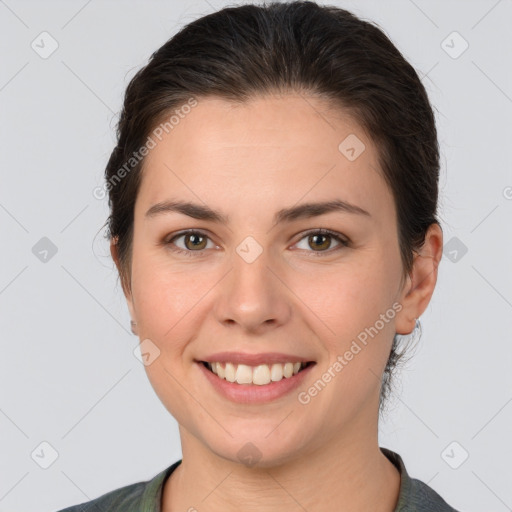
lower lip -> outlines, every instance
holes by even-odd
[[[253,404],[260,404],[272,401],[284,396],[300,386],[310,371],[315,365],[315,363],[311,364],[303,370],[289,378],[283,377],[280,381],[272,382],[266,385],[244,384],[233,383],[219,377],[208,369],[200,362],[196,362],[204,375],[218,392],[223,396],[236,403]]]

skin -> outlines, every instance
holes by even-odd
[[[420,254],[415,257],[413,271],[403,280],[393,197],[380,172],[375,145],[353,119],[319,99],[290,93],[283,96],[264,96],[239,105],[217,98],[203,98],[146,157],[144,175],[135,206],[131,273],[122,284],[131,316],[136,323],[140,340],[150,339],[161,353],[146,369],[149,380],[163,404],[179,423],[183,462],[165,483],[162,502],[163,512],[190,510],[229,511],[325,510],[362,511],[393,512],[398,499],[400,475],[378,446],[378,409],[380,382],[395,333],[409,334],[432,298],[442,251],[442,231],[436,223],[430,227]],[[356,336],[397,303],[401,309],[307,406],[298,402],[297,391],[264,405],[236,404],[219,395],[193,362],[217,351],[234,350],[252,353],[275,351],[301,355],[317,363],[299,391],[308,389],[348,349]],[[366,209],[371,216],[335,212],[273,225],[275,211],[306,202],[331,200],[339,198]],[[198,220],[176,212],[145,219],[145,213],[153,204],[172,198],[204,204],[229,216],[229,224]],[[200,229],[208,236],[197,250],[189,236],[174,240],[174,247],[194,253],[189,257],[172,251],[169,241],[179,230]],[[350,134],[355,134],[367,147],[355,161],[349,161],[337,147]],[[262,247],[262,254],[251,264],[239,256],[235,249],[249,235]],[[346,248],[333,238],[309,243],[306,229],[328,228],[351,240]],[[249,441],[261,452],[261,459],[252,468],[243,464],[236,453]],[[114,239],[110,251],[121,273]]]

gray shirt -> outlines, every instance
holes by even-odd
[[[131,484],[109,492],[91,501],[63,509],[60,512],[162,512],[161,505],[163,487],[166,480],[182,461],[181,459],[159,473],[150,480]],[[400,456],[389,449],[380,447],[381,450],[386,456],[399,470],[401,477],[401,481],[398,502],[394,512],[458,512],[449,505],[432,489],[421,481],[410,477]]]

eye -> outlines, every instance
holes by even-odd
[[[173,236],[173,237],[165,241],[164,245],[169,246],[170,250],[176,253],[188,256],[202,256],[204,253],[204,249],[217,247],[210,239],[208,235],[199,230],[187,230]],[[312,256],[320,256],[324,253],[330,253],[335,252],[349,246],[349,241],[345,239],[342,235],[333,231],[325,229],[314,229],[305,233],[298,243],[304,240],[312,250],[304,249],[308,252],[313,253]],[[331,250],[332,239],[338,242],[338,246]],[[178,243],[179,239],[184,243],[181,247]],[[300,247],[296,243],[295,246],[302,250],[305,247]],[[212,242],[208,248],[208,241]]]
[[[169,246],[172,251],[189,256],[196,256],[191,253],[201,253],[203,249],[212,248],[211,246],[207,248],[207,242],[209,238],[205,233],[195,230],[190,230],[179,233],[164,243]],[[180,247],[175,241],[183,239],[184,245]],[[216,248],[212,241],[211,245]]]
[[[307,232],[300,241],[305,239],[308,246],[313,248],[313,251],[309,251],[307,252],[320,253],[331,253],[341,249],[344,247],[348,247],[349,243],[348,240],[344,239],[340,234],[326,229],[315,229]],[[332,243],[332,239],[336,240],[339,245],[332,250],[330,250]],[[297,248],[304,249],[304,247],[300,247],[296,244]],[[314,256],[319,256],[322,254],[314,254]]]

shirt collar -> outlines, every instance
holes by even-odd
[[[412,491],[412,481],[405,467],[403,460],[399,454],[389,449],[382,447],[380,449],[385,456],[393,463],[398,470],[401,478],[398,501],[396,506],[394,512],[399,512],[402,510],[410,510],[408,511],[413,512],[417,509],[406,508],[407,504],[410,504],[411,500],[410,499]]]
[[[182,462],[182,458],[159,473],[152,479],[148,483],[141,497],[139,507],[139,512],[162,512],[161,507],[164,483],[171,474],[178,466]]]

